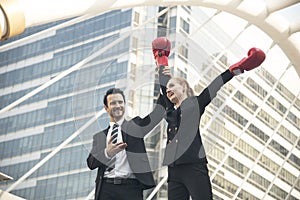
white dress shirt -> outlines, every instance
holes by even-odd
[[[115,168],[110,171],[105,171],[104,176],[104,177],[109,178],[116,178],[114,177],[123,178],[135,178],[135,177],[129,165],[126,153],[126,150],[124,149],[115,155],[116,159],[115,164]],[[123,140],[121,132],[121,126],[124,120],[124,118],[123,117],[120,121],[116,122],[119,125],[118,130],[117,143],[119,142],[123,142]],[[110,126],[106,139],[106,145],[107,145],[112,133],[113,125],[116,123],[114,122],[110,122]],[[106,148],[104,151],[106,157],[110,159],[112,159],[107,155]]]

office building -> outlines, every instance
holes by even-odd
[[[0,114],[0,170],[15,179],[0,184],[0,188],[26,199],[92,199],[96,175],[96,171],[90,171],[86,165],[86,159],[91,147],[92,135],[107,126],[108,116],[103,113],[102,101],[103,93],[109,88],[115,86],[124,89],[127,97],[127,117],[142,116],[150,112],[158,94],[155,67],[151,49],[151,41],[158,36],[167,36],[172,42],[172,53],[169,61],[174,76],[186,77],[197,95],[219,74],[246,55],[249,45],[242,44],[242,39],[257,40],[256,44],[266,52],[267,59],[260,68],[234,78],[222,88],[218,95],[206,109],[200,127],[208,158],[214,199],[298,199],[300,195],[300,129],[300,115],[299,78],[290,62],[276,44],[256,27],[241,19],[216,10],[187,6],[176,6],[172,7],[142,7],[113,11],[97,16],[68,19],[31,28],[18,37],[0,43],[0,107],[5,110],[9,105],[13,106]],[[145,196],[154,195],[153,199],[166,199],[166,168],[160,165],[167,138],[164,133],[165,125],[164,120],[154,131],[147,136],[146,143],[157,183],[163,183],[158,192],[146,191]],[[235,36],[230,35],[218,21],[226,17],[237,21]],[[249,31],[254,31],[258,34],[252,38]]]

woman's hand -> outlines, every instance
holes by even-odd
[[[172,77],[170,67],[168,66],[164,66],[162,67],[161,65],[159,72],[159,76],[161,74],[167,76]]]

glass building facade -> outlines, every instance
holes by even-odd
[[[116,86],[125,90],[128,116],[145,115],[151,111],[158,92],[158,87],[155,83],[155,67],[151,50],[151,41],[157,36],[167,36],[172,42],[172,51],[169,62],[174,76],[186,77],[197,95],[219,74],[246,55],[248,46],[241,44],[241,38],[249,36],[248,31],[260,31],[241,19],[233,18],[239,21],[240,26],[234,35],[228,34],[217,20],[228,14],[211,9],[186,6],[176,6],[171,8],[157,7],[144,7],[114,11],[90,18],[74,18],[31,28],[19,37],[2,42],[0,49],[0,107],[2,111],[0,115],[0,171],[13,177],[14,180],[0,183],[0,189],[6,190],[15,185],[10,192],[26,199],[92,199],[96,171],[90,171],[85,164],[91,146],[92,135],[107,127],[108,115],[99,113],[103,109],[102,102],[103,93],[109,88]],[[267,53],[267,58],[274,56],[281,57],[280,61],[266,61],[260,68],[234,78],[224,86],[202,116],[200,127],[208,158],[214,199],[252,199],[299,199],[300,193],[300,129],[300,105],[299,90],[290,87],[288,80],[292,80],[294,85],[299,85],[299,78],[294,79],[295,71],[278,46],[274,45],[272,39],[260,32],[256,40],[264,42],[259,44]],[[152,199],[167,199],[166,186],[166,168],[160,166],[166,141],[165,122],[147,136],[146,142],[156,181],[163,183]],[[271,68],[281,68],[276,74]],[[152,192],[146,191],[145,198]],[[17,101],[17,105],[10,108]],[[24,180],[17,182],[25,176]]]
[[[81,126],[87,122],[96,111],[102,109],[102,100],[101,95],[118,80],[125,76],[128,70],[127,60],[118,61],[120,55],[130,51],[129,36],[125,37],[110,48],[102,51],[106,46],[120,37],[120,31],[132,26],[132,9],[122,11],[113,11],[106,14],[81,21],[76,21],[69,26],[69,20],[53,23],[38,27],[32,28],[27,31],[28,35],[35,34],[40,34],[27,42],[9,41],[3,42],[3,46],[10,43],[17,42],[13,47],[1,51],[0,55],[1,59],[1,109],[31,92],[36,90],[44,84],[52,80],[58,75],[75,66],[80,65],[77,70],[71,71],[60,79],[24,101],[14,108],[1,114],[0,124],[1,130],[0,148],[1,156],[1,171],[12,176],[15,181],[46,158],[46,162],[38,168],[24,181],[11,192],[26,199],[75,199],[87,197],[94,187],[95,173],[87,169],[86,160],[91,138],[82,136],[78,136],[60,148],[54,156],[47,158],[61,144],[74,134]],[[84,130],[92,135],[98,130],[101,123],[105,124],[109,121],[106,116]],[[4,190],[10,185],[9,181],[0,187]],[[20,39],[27,37],[26,32]],[[41,30],[46,31],[40,35]]]

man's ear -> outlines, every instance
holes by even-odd
[[[106,111],[107,112],[108,112],[108,108],[105,104],[104,107]]]

